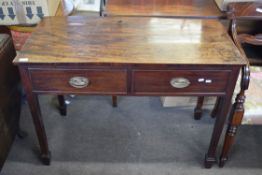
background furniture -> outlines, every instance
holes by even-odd
[[[232,146],[238,128],[242,121],[245,124],[262,124],[262,106],[261,102],[262,96],[261,97],[262,83],[262,71],[261,67],[250,66],[252,67],[250,69],[248,65],[243,68],[242,73],[241,81],[239,85],[240,87],[240,92],[237,94],[235,102],[232,108],[223,148],[222,154],[220,160],[220,166],[222,167],[225,163],[228,158],[229,151]],[[233,3],[229,4],[228,9],[228,16],[230,20],[230,33],[232,37],[234,42],[241,52],[244,57],[249,59],[251,65],[261,65],[262,61],[262,32],[261,28],[262,16],[262,3],[242,3]],[[254,28],[249,32],[241,30],[241,20],[248,21],[255,21],[259,23],[258,28]],[[245,104],[246,110],[244,114],[245,90],[247,99]],[[254,59],[253,55],[258,56]],[[258,47],[255,49],[251,47]],[[250,79],[250,85],[248,84]]]
[[[0,172],[4,163],[18,130],[19,117],[20,113],[20,98],[19,79],[19,75],[17,67],[12,64],[12,62],[16,54],[11,37],[5,34],[0,34],[0,100],[0,157]]]
[[[213,0],[182,0],[184,1],[178,0],[153,0],[155,1],[149,0],[108,0],[102,9],[102,14],[106,16],[143,16],[166,17],[171,17],[202,18],[208,18],[217,19],[226,17],[225,14],[220,11]]]
[[[229,3],[236,2],[258,2],[261,0],[214,0],[218,6],[221,10],[222,11],[227,11],[227,7]]]

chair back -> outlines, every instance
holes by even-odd
[[[235,3],[230,3],[228,6],[228,11],[227,13],[230,20],[230,25],[229,32],[231,35],[234,42],[239,49],[242,53],[242,54],[246,56],[246,54],[242,46],[242,44],[247,44],[251,45],[262,46],[262,2],[233,2]],[[239,27],[238,23],[241,19],[242,22],[243,20],[248,21],[255,21],[260,25],[252,26],[252,27],[254,31],[250,33],[244,33],[246,32],[240,33],[238,32],[240,27]],[[261,65],[262,62],[261,60],[261,63],[255,63]]]
[[[262,2],[237,2],[233,3],[230,3],[228,6],[228,18],[231,19],[235,19],[233,18],[240,19],[245,19],[258,20],[262,20]]]

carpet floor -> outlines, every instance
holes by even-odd
[[[239,130],[235,144],[230,154],[230,159],[227,163],[224,168],[219,168],[215,163],[211,169],[205,169],[203,165],[204,156],[208,148],[214,122],[213,118],[209,117],[210,109],[204,109],[202,120],[196,121],[193,118],[193,108],[182,109],[180,108],[163,108],[160,101],[159,97],[119,97],[117,109],[111,106],[111,96],[78,96],[69,99],[71,103],[68,106],[68,113],[66,117],[61,117],[57,109],[57,99],[53,96],[40,96],[40,102],[50,148],[52,155],[52,161],[50,166],[43,166],[38,158],[39,150],[37,139],[34,130],[30,113],[27,104],[23,104],[21,116],[21,128],[27,132],[28,136],[24,139],[16,138],[8,158],[2,170],[1,175],[85,175],[160,175],[185,175],[189,174],[200,175],[228,174],[235,175],[262,175],[262,126],[241,126]],[[221,139],[217,155],[219,155],[223,139]]]

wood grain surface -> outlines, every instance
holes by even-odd
[[[143,71],[145,70],[133,71],[133,89],[134,93],[138,94],[142,93],[143,94],[149,93],[164,94],[164,93],[169,94],[173,93],[176,94],[183,94],[181,93],[187,94],[188,92],[195,93],[199,92],[199,93],[203,92],[208,93],[221,93],[221,94],[225,92],[229,77],[232,72],[228,70],[212,71],[214,70],[194,70],[191,69],[187,70],[163,70],[159,71],[149,70]],[[175,88],[170,85],[170,80],[175,77],[182,77],[187,79],[190,83],[188,87],[182,88]],[[204,77],[209,80],[212,82],[210,83],[202,83],[198,81],[200,77]]]
[[[200,20],[178,19],[118,17],[107,18],[67,17],[50,17],[42,21],[28,40],[21,52],[16,58],[14,62],[17,64],[28,63],[99,63],[146,64],[206,64],[204,65],[212,64],[226,65],[231,64],[242,65],[246,63],[236,48],[222,25],[217,20]]]
[[[57,92],[70,93],[77,93],[102,94],[127,94],[126,79],[126,71],[122,70],[104,70],[76,69],[72,70],[66,69],[61,69],[51,70],[53,69],[46,70],[42,70],[30,70],[31,77],[34,91],[40,92],[47,91]],[[82,88],[78,88],[72,87],[69,83],[69,79],[76,76],[85,77],[89,78],[89,83],[87,87]]]
[[[228,5],[229,16],[227,17],[232,18],[232,16],[230,16],[230,14],[237,18],[242,19],[248,19],[253,20],[258,19],[256,20],[261,20],[262,16],[262,2],[233,2]]]
[[[180,17],[203,18],[222,18],[226,15],[220,11],[213,0],[108,0],[106,4],[104,14],[110,16],[157,16]]]

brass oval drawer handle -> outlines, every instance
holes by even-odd
[[[70,78],[69,83],[72,87],[79,88],[83,88],[88,86],[89,84],[89,79],[84,77],[77,76],[75,77]]]
[[[176,78],[172,78],[170,81],[170,85],[175,88],[184,88],[190,85],[190,81],[188,79],[180,77]]]

